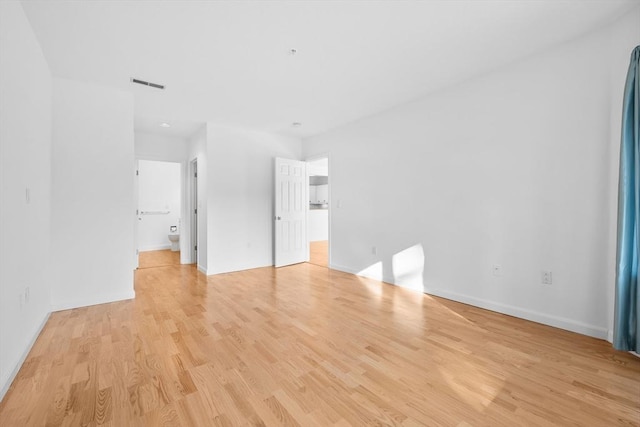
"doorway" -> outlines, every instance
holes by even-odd
[[[139,255],[138,268],[145,268],[180,264],[180,241],[183,234],[181,224],[182,200],[182,179],[181,174],[182,164],[175,162],[148,160],[139,160],[137,170],[138,185],[137,228],[136,242]]]
[[[307,161],[307,167],[309,178],[309,201],[308,220],[309,262],[318,266],[329,267],[330,263],[329,251],[330,227],[330,195],[329,160],[328,156],[322,156]]]

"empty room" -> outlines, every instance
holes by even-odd
[[[638,276],[640,225],[640,0],[212,1],[0,0],[0,426],[531,426],[640,426],[640,297]]]

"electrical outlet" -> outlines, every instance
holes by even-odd
[[[550,271],[542,271],[541,274],[541,278],[542,284],[552,285],[552,272]]]
[[[492,274],[499,277],[502,276],[502,266],[498,264],[494,264],[492,267]]]
[[[377,255],[377,250],[376,246],[372,246],[372,247],[371,251],[372,255]]]

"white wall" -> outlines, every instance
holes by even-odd
[[[158,134],[153,134],[142,132],[135,132],[135,155],[137,159],[153,160],[171,162],[185,162],[188,156],[188,140],[173,136],[169,136]]]
[[[191,137],[188,142],[188,159],[190,169],[190,163],[197,158],[198,177],[197,182],[198,211],[197,238],[191,237],[189,243],[190,247],[197,244],[198,249],[196,262],[199,270],[207,275],[207,260],[208,248],[207,225],[207,171],[208,167],[207,142],[207,125],[203,125],[202,128]],[[190,195],[192,191],[191,182],[191,170],[189,169],[189,178],[187,188]],[[191,221],[191,215],[187,215],[183,227],[190,227]]]
[[[50,309],[49,253],[50,231],[50,183],[52,82],[46,60],[19,3],[12,1],[1,1],[0,6],[0,398],[1,400],[48,316]],[[30,202],[26,200],[26,188],[30,190]],[[27,302],[24,292],[29,289]]]
[[[328,158],[320,158],[315,160],[308,160],[307,165],[307,172],[309,176],[329,176]]]
[[[610,122],[611,100],[611,44],[623,44],[629,48],[639,40],[635,35],[612,39],[611,27],[554,48],[507,67],[373,117],[359,121],[303,143],[305,157],[331,152],[332,216],[331,243],[332,267],[357,273],[372,266],[382,267],[383,279],[410,287],[417,285],[426,292],[599,337],[606,337],[610,314],[606,302],[610,278],[608,263],[613,255],[608,249],[610,218],[610,167],[611,145]],[[541,270],[553,271],[553,285],[541,284]],[[491,274],[494,263],[502,266],[502,276]],[[638,21],[628,20],[615,25],[633,26]]]
[[[298,139],[267,133],[250,131],[208,124],[207,128],[208,152],[208,260],[207,275],[273,265],[273,234],[274,158],[279,157],[294,159],[301,159],[301,145]]]
[[[168,249],[172,246],[168,238],[172,226],[176,226],[178,234],[181,230],[181,163],[141,160],[138,163],[139,196],[138,205],[140,212],[138,226],[138,250],[144,251]]]
[[[133,100],[131,93],[63,79],[55,78],[53,88],[52,212],[52,307],[56,310],[120,300],[134,297],[133,282],[133,222],[134,196],[133,192],[134,164]]]
[[[308,229],[309,241],[325,241],[329,239],[328,230],[329,232],[328,219],[328,215],[329,211],[326,209],[312,209],[314,210],[309,210],[307,218],[308,222]]]

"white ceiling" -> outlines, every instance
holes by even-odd
[[[493,69],[606,24],[638,5],[638,0],[573,0],[485,1],[479,0],[437,1],[141,1],[51,1],[23,0],[22,4],[43,49],[53,75],[122,88],[134,93],[137,130],[187,136],[205,121],[271,131],[284,132],[303,137],[314,135]],[[132,77],[167,85],[164,91],[131,84]],[[177,124],[166,130],[157,126],[163,121]],[[303,122],[300,128],[292,128],[291,122]],[[293,47],[299,52],[295,55],[288,54]]]

